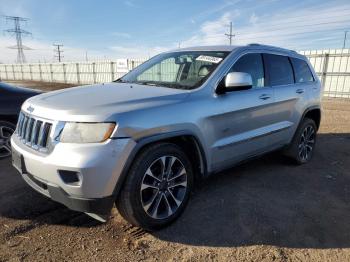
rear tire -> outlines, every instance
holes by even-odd
[[[294,160],[297,165],[301,165],[309,162],[312,158],[315,149],[316,143],[317,128],[314,120],[305,117],[300,125],[297,130],[289,147],[285,150],[285,154],[289,157]]]
[[[10,144],[12,134],[15,132],[16,126],[13,124],[9,122],[5,121],[0,121],[0,159],[3,159],[11,156],[11,142]]]
[[[188,157],[177,145],[169,143],[158,143],[146,147],[138,154],[131,167],[127,176],[126,180],[116,201],[116,205],[121,215],[130,223],[136,226],[152,231],[167,226],[180,216],[188,202],[193,185],[193,172],[191,164]]]

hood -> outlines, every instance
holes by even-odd
[[[3,82],[0,82],[0,91],[1,89],[4,90],[6,92],[7,96],[20,97],[26,97],[28,98],[35,95],[42,93],[40,90],[36,90],[28,88],[10,85]]]
[[[188,96],[189,92],[185,90],[174,89],[162,87],[140,85],[136,84],[118,83],[111,83],[107,84],[103,84],[70,88],[42,94],[29,99],[22,105],[22,110],[29,113],[28,107],[33,115],[49,119],[65,121],[104,121],[111,120],[110,118],[117,113],[126,112],[178,102]]]

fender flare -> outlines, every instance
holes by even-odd
[[[306,114],[311,111],[316,109],[321,111],[321,107],[319,106],[313,106],[306,108],[303,113],[296,128],[292,138],[291,141],[293,140],[296,133],[302,123],[305,118]]]
[[[197,149],[199,152],[202,172],[201,173],[201,177],[207,177],[207,166],[206,155],[204,149],[197,136],[193,132],[185,130],[180,131],[175,131],[159,134],[153,135],[136,140],[136,145],[133,149],[128,158],[117,182],[113,194],[116,198],[117,197],[124,183],[129,170],[135,158],[138,154],[142,148],[152,143],[159,142],[169,139],[184,136],[191,136],[194,138]]]
[[[320,122],[321,120],[322,114],[322,110],[320,106],[310,106],[312,107],[307,107],[309,108],[305,109],[304,113],[303,113],[298,125],[298,129],[301,123],[304,119],[307,113],[311,111],[316,109],[319,110],[320,110]]]

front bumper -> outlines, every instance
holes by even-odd
[[[113,196],[106,197],[93,199],[81,198],[77,198],[67,194],[63,189],[55,185],[51,184],[46,184],[38,180],[28,173],[22,173],[23,178],[32,188],[53,200],[62,204],[72,210],[88,213],[103,215],[107,215],[113,206],[115,200]]]
[[[135,145],[134,141],[130,139],[110,139],[104,143],[84,144],[72,144],[58,143],[48,155],[34,150],[22,143],[15,133],[12,137],[11,142],[13,154],[20,157],[21,165],[20,172],[23,178],[31,187],[55,201],[59,202],[73,210],[90,213],[101,214],[105,214],[110,211],[115,199],[114,193],[116,185],[126,163],[127,159]],[[60,171],[66,171],[78,174],[79,182],[70,183],[63,180]]]

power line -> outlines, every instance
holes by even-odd
[[[26,61],[25,56],[23,51],[24,49],[29,50],[31,49],[23,45],[22,39],[22,35],[31,35],[31,33],[25,30],[21,29],[20,24],[22,22],[28,21],[28,19],[26,18],[14,16],[6,16],[6,21],[10,20],[14,22],[14,28],[5,30],[5,32],[13,34],[16,36],[16,46],[8,48],[17,49],[17,63],[25,63]]]
[[[56,55],[53,57],[56,57],[58,60],[58,62],[61,62],[63,57],[62,55],[63,51],[61,48],[62,46],[63,48],[63,44],[53,44],[53,46],[57,49],[54,49],[54,51]]]
[[[270,21],[268,19],[265,21],[260,21],[259,19],[258,25],[261,26],[267,27],[270,32],[269,28],[273,29],[277,27],[278,29],[281,25],[285,25],[305,22],[311,16],[307,15],[298,15],[288,19],[290,21],[282,21],[275,25],[270,25],[268,21]],[[319,14],[317,18],[311,20],[314,22],[327,23],[330,21],[326,19],[337,18],[344,18],[344,17],[348,19],[350,14],[343,14],[339,15],[339,14],[335,15],[331,15],[324,12],[320,14]],[[349,20],[340,20],[338,21],[333,21],[328,23],[336,23],[345,22]],[[153,36],[151,37],[165,35],[162,33],[155,33],[151,35]],[[350,11],[350,8],[343,8],[345,9],[341,9],[341,11]],[[173,42],[173,40],[166,40],[162,42]],[[295,26],[301,27],[304,25],[297,25]],[[88,35],[88,34],[84,36],[94,36],[92,35]],[[295,19],[295,18],[299,18],[300,19]],[[286,27],[284,28],[288,28],[290,27]],[[217,36],[214,37],[217,38]]]
[[[247,33],[239,34],[239,33],[234,35],[238,40],[242,40],[266,38],[277,36],[294,36],[306,34],[320,33],[333,32],[337,32],[341,30],[346,30],[346,28],[341,28],[337,26],[337,28],[333,28],[317,30],[313,29],[315,27],[327,25],[332,24],[342,23],[345,22],[350,21],[348,18],[347,20],[346,20],[327,22],[316,23],[303,25],[299,25],[292,27],[286,27],[286,26],[274,29],[275,30],[271,30],[268,28],[266,28],[266,31],[262,31],[253,33]],[[271,32],[291,30],[298,27],[301,28],[308,30],[307,31],[303,30],[294,31],[293,33],[285,33],[279,34],[273,33]],[[220,38],[221,34],[216,34],[208,36],[203,36],[207,39],[216,39]],[[339,26],[343,26],[343,24],[339,24]],[[226,34],[224,35],[228,35],[230,34]]]
[[[276,28],[271,30],[271,28],[267,28],[267,31],[270,32],[283,31],[287,29],[303,28],[310,27],[325,25],[336,24],[346,22],[350,22],[350,19],[346,19],[346,20],[335,21],[331,22],[326,22],[310,24],[300,25],[292,26],[288,27],[284,27]],[[260,32],[258,33],[254,32],[256,33],[239,34],[242,35],[246,36],[249,35],[253,35],[257,37],[259,36],[256,34],[263,33],[265,32]],[[332,30],[334,29],[329,29]]]
[[[229,42],[231,46],[232,44],[232,38],[236,35],[232,34],[232,22],[230,22],[230,33],[228,34],[224,34],[229,37]]]
[[[294,16],[290,18],[287,19],[287,21],[284,21],[278,22],[278,25],[291,24],[303,22],[305,22],[305,19],[310,19],[310,16],[308,15],[300,15],[298,16]],[[317,17],[312,19],[315,22],[324,22],[318,20],[324,20],[334,18],[340,18],[344,17],[348,18],[350,14],[349,13],[340,15],[341,14],[333,15],[319,13]],[[259,22],[260,25],[263,25],[271,23],[269,19],[267,19]],[[340,11],[350,11],[350,7],[349,9],[343,9]],[[282,16],[281,19],[283,18]],[[298,18],[300,19],[295,19]]]
[[[342,31],[346,29],[344,28],[340,28],[338,29],[321,30],[313,31],[297,32],[293,33],[289,33],[283,34],[283,33],[276,35],[278,34],[271,35],[267,35],[252,37],[238,37],[238,39],[242,40],[257,39],[264,38],[268,38],[276,36],[294,36],[307,34],[322,33],[331,31],[333,33],[338,31]]]
[[[277,30],[271,30],[263,31],[255,33],[239,34],[236,35],[237,38],[241,40],[244,39],[256,39],[269,37],[278,36],[291,36],[296,35],[309,34],[325,32],[333,32],[341,30],[346,30],[346,28],[334,28],[318,30],[314,30],[310,31],[311,30],[306,31],[302,30],[295,32],[291,33],[273,34],[275,33],[270,34],[270,32],[274,32],[282,30],[293,29],[293,28],[288,27],[290,28],[281,28]],[[208,36],[205,38],[211,39],[220,37],[220,33],[215,35]],[[322,24],[314,24],[312,25],[305,25],[304,28],[312,27],[313,26],[318,26]]]

